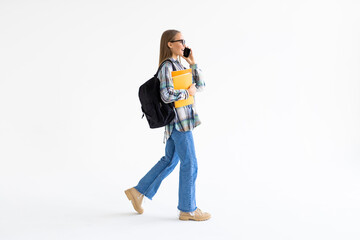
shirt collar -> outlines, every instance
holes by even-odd
[[[170,59],[172,62],[180,62],[176,59],[173,59],[171,56]]]

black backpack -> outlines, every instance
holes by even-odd
[[[156,77],[159,71],[165,62],[170,61],[172,65],[173,71],[177,71],[173,63],[170,59],[166,59],[159,67],[155,75],[150,79],[140,86],[138,95],[140,100],[141,105],[141,109],[143,113],[142,119],[145,115],[151,129],[152,128],[157,128],[165,126],[171,122],[175,118],[175,113],[173,109],[174,103],[172,102],[167,104],[163,102],[160,96],[160,80]]]

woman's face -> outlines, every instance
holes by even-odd
[[[168,42],[168,46],[169,46],[173,54],[174,54],[178,55],[183,56],[183,51],[185,47],[185,45],[183,45],[181,41],[174,42],[174,41],[179,40],[183,40],[183,37],[181,33],[177,33],[174,38],[173,42]]]

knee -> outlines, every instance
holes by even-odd
[[[182,162],[181,166],[183,169],[187,169],[190,170],[198,172],[197,171],[198,167],[197,162],[197,160],[195,159],[190,160],[192,161]]]
[[[160,162],[168,163],[172,160],[168,158],[169,157],[163,156],[160,160]]]
[[[163,156],[160,160],[160,162],[167,163],[165,164],[170,164],[171,162],[171,165],[177,165],[177,164],[179,160],[178,158],[174,156],[172,158],[166,157],[168,156]]]

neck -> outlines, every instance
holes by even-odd
[[[172,58],[176,60],[177,60],[177,55],[173,55]]]

